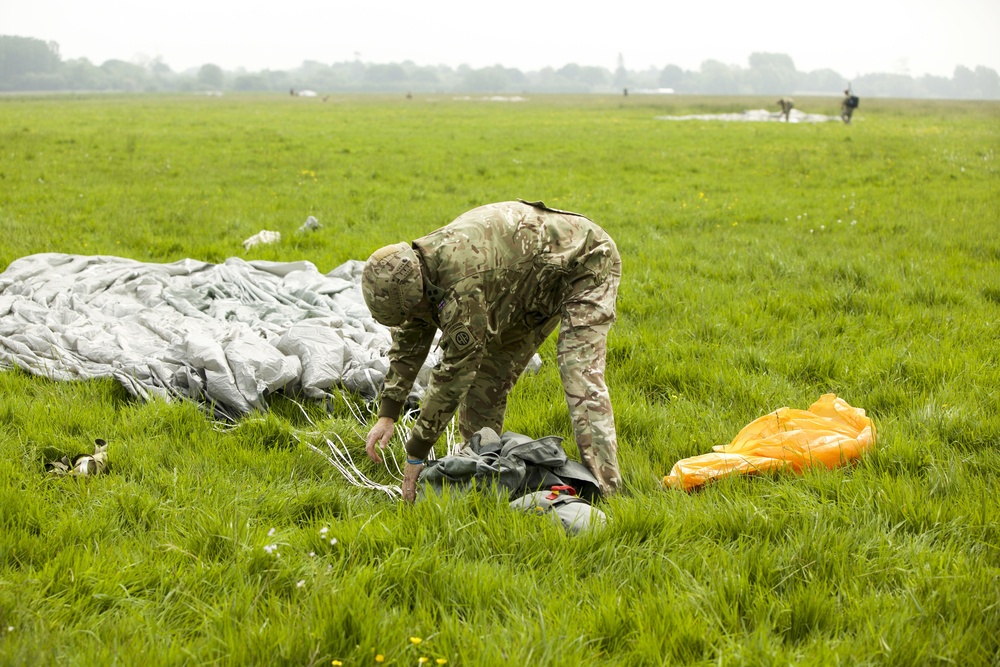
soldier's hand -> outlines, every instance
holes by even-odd
[[[394,429],[394,420],[388,417],[380,417],[369,432],[366,439],[366,452],[369,458],[376,462],[381,463],[382,459],[377,450],[376,445],[380,449],[384,449],[393,435]]]
[[[416,496],[416,487],[419,476],[424,467],[424,464],[416,464],[406,463],[403,472],[403,481],[401,487],[403,500],[409,503],[414,503]]]

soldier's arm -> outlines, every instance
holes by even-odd
[[[452,418],[459,404],[466,395],[481,364],[486,334],[486,311],[481,289],[477,286],[460,288],[457,298],[453,293],[442,313],[442,332],[441,343],[443,354],[441,363],[434,369],[429,387],[423,398],[420,414],[406,445],[407,454],[414,458],[424,459]]]
[[[437,328],[428,322],[417,320],[408,322],[393,330],[393,343],[389,352],[390,368],[385,381],[380,403],[379,417],[388,417],[397,421],[414,382],[430,350]]]

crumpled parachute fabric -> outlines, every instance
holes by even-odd
[[[15,366],[58,381],[114,377],[132,394],[143,399],[181,397],[211,405],[218,416],[233,418],[266,407],[266,396],[275,391],[301,392],[308,398],[323,398],[335,385],[373,398],[381,388],[389,365],[390,331],[372,318],[359,290],[362,262],[352,259],[324,275],[309,261],[282,263],[231,258],[218,265],[189,259],[166,264],[144,263],[126,258],[45,253],[14,260],[0,276],[0,368]],[[431,352],[409,398],[415,402],[422,394],[438,356]]]
[[[714,479],[733,474],[751,474],[771,470],[791,470],[797,473],[811,466],[822,465],[831,469],[851,462],[870,450],[875,440],[875,427],[863,409],[853,407],[833,394],[825,394],[807,410],[797,410],[783,407],[748,424],[729,444],[714,447],[712,453],[692,457],[678,461],[664,479],[665,486],[690,491]]]
[[[560,436],[548,436],[537,439],[510,431],[497,435],[491,428],[483,428],[472,436],[458,452],[429,462],[417,481],[440,494],[446,486],[458,490],[482,490],[493,488],[508,495],[512,509],[530,514],[548,515],[562,525],[568,533],[574,534],[607,524],[606,514],[590,504],[600,496],[598,481],[583,464],[569,459],[562,448]]]
[[[569,486],[576,490],[578,496],[588,501],[599,498],[600,490],[597,480],[583,464],[569,459],[561,445],[562,438],[554,435],[536,439],[509,430],[498,436],[491,428],[483,428],[472,436],[456,454],[429,461],[418,479],[418,485],[428,485],[439,494],[445,486],[463,490],[495,487],[507,492],[513,500],[532,491],[560,486]]]

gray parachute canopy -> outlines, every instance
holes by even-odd
[[[320,398],[337,386],[372,398],[380,391],[388,368],[389,330],[374,320],[365,304],[359,285],[363,262],[352,260],[323,275],[308,261],[281,263],[230,258],[220,265],[187,259],[163,265],[109,256],[84,256],[48,253],[28,256],[14,261],[0,276],[0,366],[14,367],[59,381],[113,377],[137,398],[180,397],[210,404],[219,416],[233,417],[266,407],[266,396],[275,391],[301,392],[307,397]],[[439,355],[437,351],[428,356],[410,398],[419,399]]]

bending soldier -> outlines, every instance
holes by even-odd
[[[440,328],[443,357],[425,393],[418,418],[407,441],[403,488],[404,499],[414,501],[416,482],[428,453],[457,410],[460,431],[465,440],[486,426],[501,434],[509,391],[541,344],[561,324],[557,345],[560,373],[573,424],[575,439],[584,462],[599,482],[602,494],[615,493],[621,486],[613,411],[604,377],[607,335],[613,320],[622,264],[615,243],[603,229],[584,216],[521,200],[485,205],[463,214],[450,224],[408,244],[400,243],[379,249],[367,260],[362,277],[363,296],[376,321],[393,328],[389,370],[381,398],[379,417],[365,440],[368,457],[381,462],[378,451],[388,443],[409,392]]]
[[[794,106],[794,102],[792,98],[783,97],[777,100],[777,102],[781,110],[780,112],[784,117],[786,122],[790,121],[789,120],[790,112]]]

